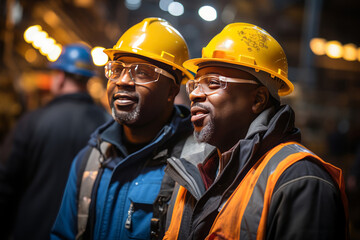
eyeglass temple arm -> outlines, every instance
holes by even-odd
[[[223,77],[219,80],[227,81],[225,82],[238,83],[242,83],[255,84],[259,84],[258,82],[254,80],[245,79],[237,78]]]
[[[175,81],[175,77],[166,71],[162,69],[158,68],[155,68],[155,72],[159,73]]]

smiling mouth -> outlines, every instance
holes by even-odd
[[[121,93],[117,93],[113,95],[114,105],[119,108],[129,107],[133,105],[138,103],[138,98],[134,96],[127,94]]]
[[[204,121],[204,120],[208,115],[209,113],[210,112],[205,109],[197,106],[193,106],[195,107],[191,107],[191,121],[194,125],[195,127],[199,127],[203,125]]]

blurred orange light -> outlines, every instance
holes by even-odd
[[[343,51],[343,58],[348,61],[355,61],[357,58],[357,48],[355,44],[350,43],[343,46],[344,53]]]
[[[100,99],[106,92],[106,91],[105,87],[104,87],[101,79],[97,77],[93,77],[88,81],[87,86],[87,88],[91,96],[96,99]]]
[[[51,86],[51,79],[50,75],[42,74],[40,74],[35,80],[36,85],[39,89],[44,90],[49,90]]]
[[[94,3],[94,1],[92,0],[75,0],[74,2],[76,6],[81,7],[88,8],[86,7],[91,7]]]
[[[35,62],[37,58],[37,54],[35,50],[33,48],[29,48],[31,49],[26,50],[25,55],[26,62],[27,60],[30,64],[31,63]]]
[[[343,55],[343,48],[340,42],[336,41],[330,41],[326,43],[325,48],[326,53],[328,57],[333,58],[341,58]]]
[[[53,27],[58,25],[60,21],[59,17],[53,12],[53,11],[49,10],[45,12],[43,16],[45,22],[51,26],[53,26]]]
[[[313,38],[310,42],[310,47],[312,51],[315,55],[324,55],[326,53],[325,50],[326,40],[322,38]]]

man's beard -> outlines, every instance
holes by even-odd
[[[112,116],[118,123],[123,124],[130,124],[135,122],[138,120],[140,113],[140,107],[139,103],[136,107],[136,108],[129,112],[117,112],[115,109],[114,105],[112,104],[111,108],[112,110]]]
[[[204,142],[209,143],[214,133],[214,122],[210,115],[210,117],[209,122],[202,128],[200,132],[198,132],[194,131],[194,135],[195,139],[199,142]]]

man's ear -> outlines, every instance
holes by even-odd
[[[67,77],[65,73],[63,72],[61,72],[60,85],[61,88],[63,88],[63,86],[64,86],[67,79]]]
[[[65,83],[65,73],[62,71],[56,71],[53,76],[51,82],[51,91],[53,94],[58,95],[63,87]]]
[[[261,86],[256,89],[255,90],[255,99],[252,109],[255,114],[258,114],[262,112],[267,107],[269,100],[269,93],[268,89],[264,86]]]

